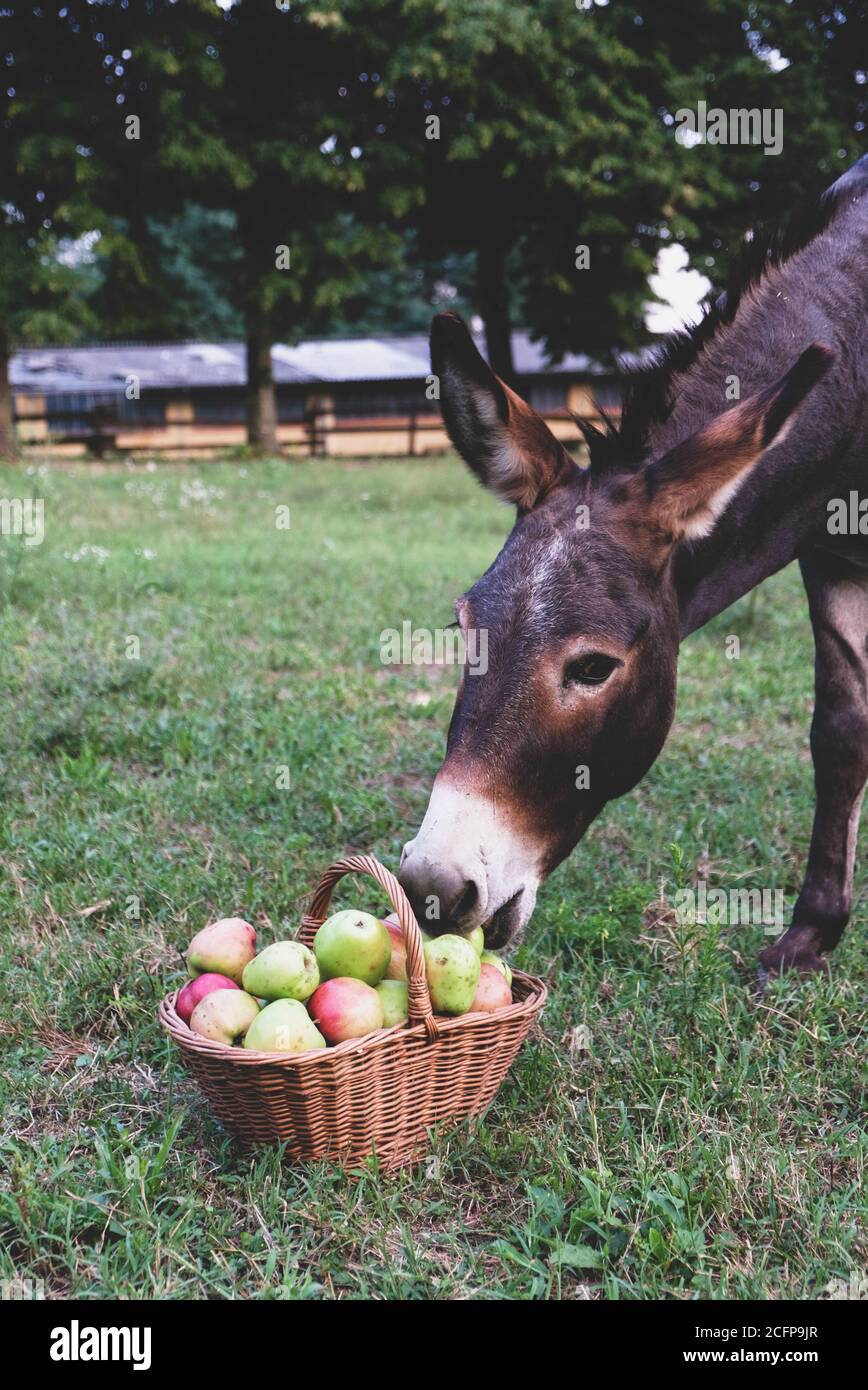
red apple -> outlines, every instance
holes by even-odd
[[[309,1014],[330,1045],[365,1035],[383,1028],[383,1004],[375,989],[361,981],[350,977],[336,977],[321,984],[308,1001]]]
[[[479,979],[474,997],[469,1012],[481,1012],[492,1013],[513,1003],[511,990],[503,975],[494,965],[485,962],[481,964]]]
[[[512,971],[508,963],[495,952],[487,949],[482,952],[481,959],[482,963],[489,963],[503,975],[508,985],[512,986]]]
[[[403,981],[407,979],[406,961],[406,947],[402,930],[399,924],[388,917],[383,921],[389,933],[391,944],[391,959],[385,975],[385,979]]]
[[[237,990],[241,987],[236,982],[224,975],[210,972],[198,976],[183,987],[178,995],[175,1006],[177,1014],[188,1024],[193,1010],[200,1000],[212,991],[222,989],[230,989]]]
[[[392,913],[382,921],[389,932],[392,951],[391,959],[384,978],[388,980],[407,980],[406,957],[406,941],[398,920],[397,913]],[[430,940],[431,936],[424,928],[420,927],[420,931],[423,942]]]

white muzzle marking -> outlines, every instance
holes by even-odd
[[[436,898],[438,875],[446,867],[453,879],[461,878],[477,888],[475,905],[462,915],[461,926],[464,931],[489,922],[498,910],[515,897],[516,930],[524,925],[532,913],[540,880],[541,846],[517,832],[503,812],[489,799],[459,789],[439,776],[435,781],[424,819],[415,838],[406,843],[402,852],[401,869],[419,870],[421,883],[426,879],[426,868],[430,867],[432,897]],[[432,921],[439,912],[439,902],[431,903]]]

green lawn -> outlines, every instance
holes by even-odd
[[[0,661],[2,665],[2,819],[0,1275],[42,1279],[48,1297],[815,1298],[831,1280],[864,1273],[864,1141],[859,1092],[864,1056],[865,870],[859,869],[857,913],[827,980],[775,982],[761,1000],[753,988],[762,927],[679,929],[654,900],[697,874],[717,886],[798,889],[811,822],[811,637],[797,574],[789,571],[691,639],[683,652],[678,721],[663,756],[636,794],[613,806],[543,891],[517,963],[549,979],[550,1005],[485,1119],[438,1140],[428,1166],[395,1178],[282,1168],[275,1154],[243,1158],[216,1126],[155,1021],[158,997],[181,979],[178,952],[206,919],[238,912],[256,923],[263,944],[292,932],[317,871],[347,848],[373,850],[391,867],[422,813],[451,710],[454,671],[380,666],[379,633],[406,620],[431,628],[451,620],[451,602],[494,556],[510,521],[451,458],[426,462],[85,466],[0,473],[0,495],[45,498],[46,539],[40,547],[0,537]],[[725,637],[741,636],[741,659],[726,660]],[[291,506],[290,530],[275,527],[275,506]],[[342,903],[379,901],[362,885]],[[281,766],[290,768],[291,790],[274,785]]]

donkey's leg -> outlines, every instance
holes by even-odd
[[[793,922],[785,934],[761,953],[761,964],[767,972],[792,968],[807,972],[824,967],[820,955],[835,948],[850,916],[854,860],[860,810],[868,771],[868,574],[832,555],[813,553],[801,562],[816,644],[815,680],[816,700],[811,730],[811,747],[815,770],[816,804],[806,876],[793,913]]]

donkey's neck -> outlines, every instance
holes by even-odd
[[[682,638],[711,620],[770,576],[789,564],[823,535],[827,497],[847,492],[845,486],[818,486],[818,471],[824,474],[827,484],[839,472],[833,459],[820,457],[806,444],[787,441],[778,448],[778,455],[764,476],[746,483],[718,522],[712,535],[700,542],[684,545],[675,558],[675,578]]]
[[[675,574],[683,636],[699,627],[785,565],[825,533],[828,499],[864,482],[868,340],[868,266],[863,213],[860,228],[845,211],[826,231],[781,265],[770,269],[742,300],[733,321],[719,329],[686,369],[673,375],[671,382],[672,407],[666,419],[648,433],[652,456],[660,456],[722,412],[733,399],[744,399],[778,381],[812,342],[825,342],[837,353],[831,371],[804,403],[785,438],[767,452],[736,494],[707,538],[683,547],[676,557]],[[855,252],[853,231],[863,233]]]

